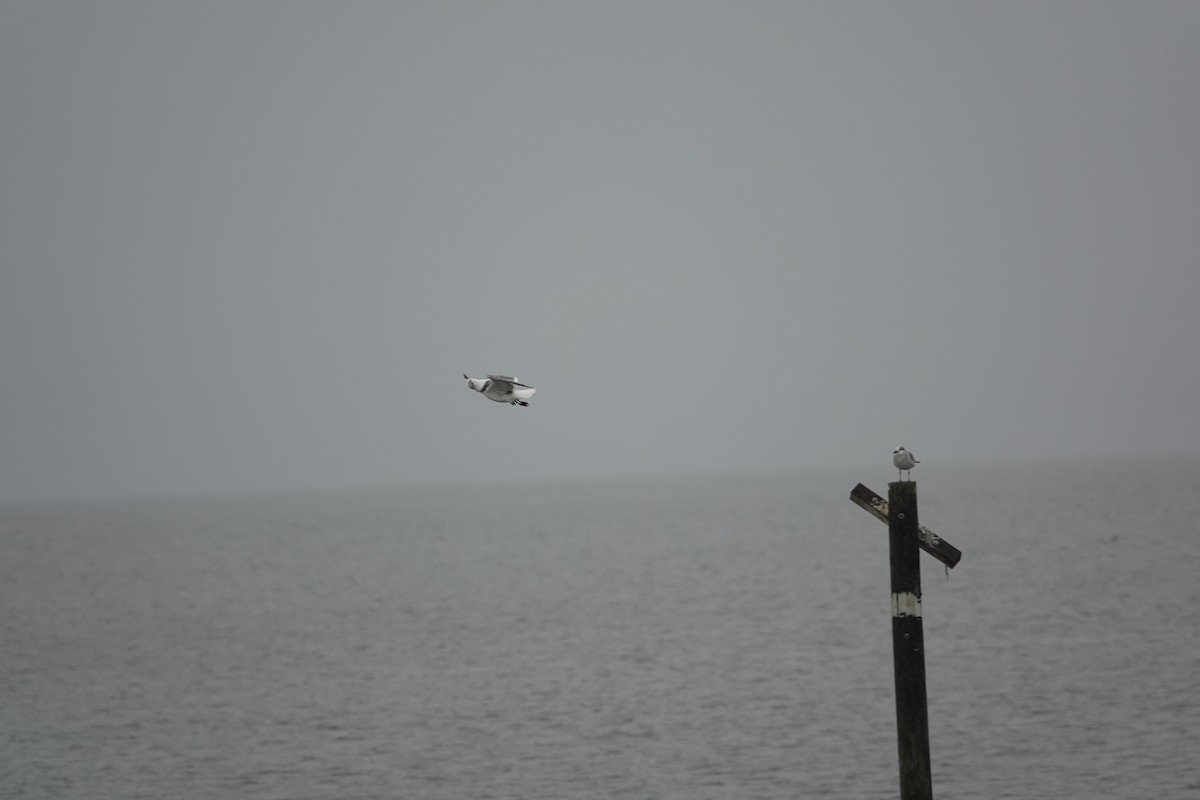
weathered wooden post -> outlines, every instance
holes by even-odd
[[[892,608],[892,625],[901,800],[932,800],[921,596],[917,501],[915,481],[889,483],[889,532]]]
[[[888,525],[891,575],[893,647],[901,800],[932,800],[932,794],[921,597],[919,549],[925,550],[951,569],[961,560],[962,553],[918,522],[916,482],[902,481],[889,484],[889,497],[887,501],[860,483],[851,493],[851,500]]]

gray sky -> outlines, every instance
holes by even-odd
[[[885,477],[892,447],[906,443],[931,470],[967,459],[1200,450],[1200,7],[1193,3],[300,3],[9,2],[0,5],[0,499],[238,491],[464,480],[877,463]],[[539,389],[529,410],[490,403],[465,388],[463,374],[513,373]]]

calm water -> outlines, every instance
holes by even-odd
[[[890,798],[898,796],[886,528],[847,500],[859,478],[884,495],[893,472],[870,475],[768,475],[644,482],[606,482],[237,500],[103,504],[0,509],[0,796],[18,798],[398,798],[428,800],[611,798]],[[918,473],[922,521],[966,553],[952,574],[922,557],[934,794],[949,798],[1200,798],[1200,458],[939,471],[929,462]]]

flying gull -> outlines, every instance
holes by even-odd
[[[509,376],[488,374],[485,379],[472,379],[464,373],[469,388],[482,394],[489,399],[501,403],[508,403],[512,405],[528,406],[527,400],[536,392],[534,388],[522,383],[516,378]]]

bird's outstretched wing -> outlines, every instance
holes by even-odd
[[[509,376],[489,374],[487,377],[493,381],[506,383],[511,385],[524,388],[534,388],[519,382],[516,378]]]

